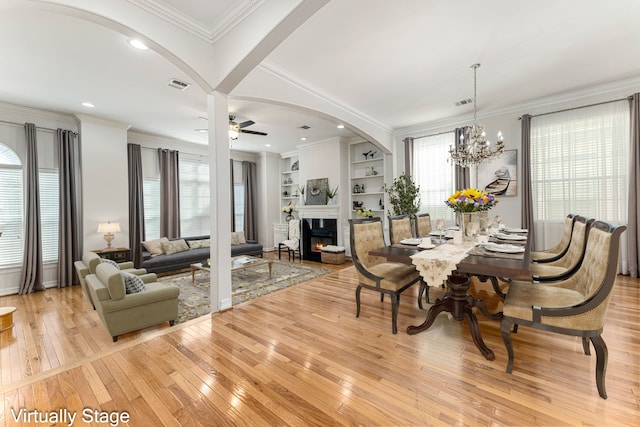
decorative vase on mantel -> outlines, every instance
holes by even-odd
[[[294,219],[294,216],[290,214],[288,214],[285,219],[286,219],[287,223],[288,222]]]
[[[456,222],[459,228],[462,233],[463,238],[463,242],[468,243],[474,243],[474,234],[479,234],[480,224],[479,218],[479,214],[484,213],[486,214],[486,212],[456,212]],[[486,219],[485,222],[486,225]]]

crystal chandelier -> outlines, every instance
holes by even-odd
[[[497,141],[493,147],[490,141],[487,140],[484,125],[476,123],[477,108],[477,104],[476,100],[477,96],[477,82],[476,73],[481,64],[475,64],[470,67],[474,69],[474,96],[473,100],[474,108],[473,125],[466,128],[465,132],[460,136],[460,140],[454,147],[450,146],[450,155],[454,164],[467,167],[486,163],[502,155],[504,150],[503,139],[502,133],[498,130]]]

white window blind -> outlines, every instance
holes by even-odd
[[[23,252],[24,248],[23,243],[24,239],[23,224],[23,172],[18,160],[18,165],[11,165],[3,164],[0,158],[0,231],[2,231],[2,236],[0,239],[0,267],[8,267],[22,264]]]
[[[209,175],[209,164],[197,161],[192,161],[188,159],[180,159],[179,165],[180,193],[180,224],[182,236],[187,236],[210,235],[210,198]]]
[[[235,224],[235,231],[244,231],[244,208],[245,204],[244,195],[244,183],[234,183],[234,202]]]
[[[536,222],[538,246],[547,247],[557,241],[558,230],[567,214],[571,213],[616,223],[627,223],[627,217],[630,129],[629,105],[627,101],[620,101],[533,117],[531,121],[531,180],[534,208],[534,218]]]
[[[452,222],[453,216],[450,208],[445,205],[445,201],[455,190],[454,168],[449,159],[449,147],[455,142],[455,131],[441,134],[414,139],[413,166],[413,180],[420,186],[421,206],[420,212],[429,213],[433,222],[440,217]]]
[[[154,240],[160,238],[160,183],[159,178],[153,178],[145,177],[143,180],[144,215],[145,233],[145,240]]]
[[[39,186],[41,225],[42,247],[43,263],[56,263],[58,259],[59,225],[59,175],[58,170],[50,169],[40,169],[39,174]]]

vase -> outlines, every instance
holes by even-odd
[[[328,198],[327,203],[327,205],[335,205],[337,204],[335,198]]]
[[[475,239],[475,235],[479,234],[479,212],[456,212],[456,222],[459,228],[462,233],[463,238],[463,242],[468,243],[473,243]]]
[[[294,219],[294,216],[290,214],[289,213],[286,217],[286,221],[288,222]]]

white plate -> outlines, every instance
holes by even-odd
[[[511,245],[505,244],[484,244],[484,248],[490,251],[496,252],[507,253],[521,253],[525,251],[525,248],[518,246]]]
[[[420,244],[422,240],[417,238],[411,238],[409,239],[404,239],[400,241],[401,244],[410,245],[418,245]]]
[[[429,245],[430,246],[420,244],[418,247],[420,249],[426,249],[424,250],[432,249],[436,247],[437,246],[433,244]]]
[[[444,230],[442,234],[443,238],[452,238],[453,236],[451,231],[448,232]],[[440,237],[440,232],[438,231],[432,231],[428,234],[431,236],[438,237]],[[448,233],[450,234],[447,234]]]
[[[518,233],[528,233],[528,229],[517,228],[513,228],[505,227],[503,230],[507,232]]]
[[[495,233],[493,236],[501,240],[524,241],[528,240],[526,236],[511,234]]]

